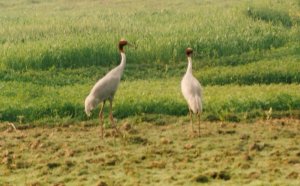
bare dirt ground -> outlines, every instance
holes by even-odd
[[[113,138],[113,129],[106,129],[106,136],[103,141],[100,137],[99,127],[85,123],[74,125],[55,127],[39,127],[15,130],[5,123],[1,124],[0,147],[0,185],[99,185],[103,186],[108,185],[225,185],[300,185],[300,120],[286,119],[263,121],[250,123],[202,122],[201,137],[190,135],[190,127],[186,119],[179,118],[169,124],[160,124],[148,122],[133,122],[129,120],[121,120],[118,124],[125,138],[117,137]]]

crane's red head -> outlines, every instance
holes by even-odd
[[[124,51],[123,47],[127,45],[128,43],[125,39],[121,39],[119,42],[119,49],[121,52],[125,52]]]
[[[187,48],[185,52],[188,57],[190,57],[192,54],[193,53],[193,49],[191,48]]]

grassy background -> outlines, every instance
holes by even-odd
[[[193,63],[194,73],[204,87],[205,93],[204,104],[204,119],[213,120],[230,120],[237,121],[259,117],[265,117],[265,112],[272,108],[275,116],[299,116],[300,99],[299,95],[300,69],[299,61],[300,57],[299,38],[300,8],[298,0],[281,1],[259,0],[250,1],[222,0],[188,1],[179,0],[169,1],[97,1],[19,0],[8,1],[0,0],[0,83],[0,120],[24,123],[31,122],[60,122],[86,120],[83,111],[83,102],[93,84],[109,70],[120,62],[116,44],[122,36],[138,47],[127,49],[127,66],[115,100],[114,113],[117,118],[121,118],[150,113],[182,116],[187,114],[187,107],[180,92],[180,79],[184,74],[186,67],[184,51],[185,47],[192,47],[195,51]],[[97,118],[96,111],[92,118]]]
[[[300,118],[300,28],[300,0],[171,0],[167,1],[115,0],[0,0],[0,172],[0,185],[151,185],[234,185],[299,185],[299,141],[299,121],[290,118]],[[113,137],[113,130],[106,126],[106,140],[99,140],[97,109],[89,119],[84,114],[84,100],[94,83],[120,62],[117,45],[120,38],[125,38],[138,47],[126,48],[127,64],[114,104],[114,115],[120,129],[126,138]],[[190,130],[187,105],[180,92],[180,81],[186,70],[187,63],[184,51],[185,47],[192,47],[195,52],[193,59],[193,72],[204,88],[204,110],[200,138],[189,136]],[[16,123],[18,130],[9,127],[9,122]],[[108,106],[104,114],[108,116]],[[105,124],[110,124],[105,116]],[[30,128],[36,125],[44,126]]]

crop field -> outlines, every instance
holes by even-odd
[[[168,0],[164,1],[120,0],[0,0],[0,185],[196,185],[200,183],[210,185],[300,185],[300,43],[300,0]],[[104,141],[99,138],[98,109],[88,118],[84,112],[84,101],[95,82],[120,63],[117,43],[122,37],[136,47],[126,47],[127,64],[114,100],[113,111],[116,123],[125,136],[113,136],[108,117],[108,106],[104,108],[106,135]],[[184,51],[188,47],[193,48],[193,74],[201,82],[204,92],[201,137],[192,136],[189,129],[188,107],[180,91],[180,81],[186,70],[187,60]]]

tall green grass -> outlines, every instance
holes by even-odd
[[[203,70],[199,69],[195,74],[201,82],[205,85],[218,85],[233,84],[248,85],[257,84],[286,83],[288,84],[293,83],[300,83],[300,69],[299,65],[300,63],[299,59],[290,58],[286,58],[284,61],[280,60],[265,61],[261,61],[240,66],[230,67],[218,67],[210,68]]]
[[[292,20],[287,11],[285,11],[279,10],[281,11],[271,9],[266,7],[249,7],[247,13],[247,15],[255,20],[260,20],[268,22],[271,22],[275,24],[280,24],[286,27],[290,28],[293,24],[292,25]]]
[[[299,58],[290,56],[283,59],[263,60],[243,65],[233,66],[221,66],[211,67],[202,65],[203,61],[199,61],[195,56],[193,62],[194,74],[203,85],[222,85],[231,84],[250,85],[260,83],[260,84],[283,83],[300,83],[300,75]],[[18,81],[18,82],[31,83],[42,86],[61,86],[81,84],[87,84],[96,81],[105,75],[105,73],[114,67],[113,65],[106,67],[95,67],[71,69],[63,69],[52,68],[49,70],[39,70],[41,71],[32,70],[19,71],[13,70],[6,70],[0,71],[0,78],[3,82]],[[162,80],[175,77],[182,77],[186,70],[187,64],[186,60],[174,65],[142,65],[132,64],[128,61],[122,80],[131,81],[139,79],[142,80]]]
[[[187,106],[180,93],[179,82],[186,69],[186,58],[184,53],[185,47],[191,47],[195,50],[193,60],[194,74],[205,87],[204,118],[212,120],[240,120],[264,115],[264,111],[272,108],[282,116],[288,114],[295,116],[299,107],[299,53],[299,19],[300,21],[298,0],[284,1],[260,0],[248,1],[223,0],[191,1],[178,0],[168,1],[132,1],[128,0],[104,1],[85,0],[81,1],[39,1],[14,0],[0,2],[0,121],[25,122],[59,120],[66,118],[80,120],[89,119],[84,115],[83,101],[93,84],[120,61],[117,44],[120,38],[125,38],[137,47],[126,48],[127,64],[120,88],[116,96],[114,113],[117,118],[121,118],[148,113],[182,116],[187,114]]]
[[[192,6],[187,6],[183,0],[177,0],[171,3],[162,3],[162,7],[147,7],[141,2],[134,4],[129,1],[124,1],[121,7],[118,2],[113,2],[103,5],[99,2],[87,1],[71,3],[65,2],[42,2],[34,4],[23,0],[16,4],[8,3],[1,8],[2,22],[3,27],[0,31],[1,38],[0,55],[1,66],[17,70],[30,69],[41,69],[45,70],[53,67],[60,68],[77,68],[95,65],[107,65],[116,61],[117,52],[116,43],[121,37],[125,37],[138,47],[134,50],[129,48],[128,52],[132,57],[131,62],[136,64],[143,63],[175,63],[184,59],[182,52],[188,46],[193,47],[200,57],[207,60],[219,59],[233,55],[239,55],[252,51],[258,51],[263,52],[270,49],[284,46],[296,37],[296,28],[287,29],[279,26],[254,20],[243,13],[247,6],[246,2],[237,3],[233,1],[226,4],[209,1],[205,3],[197,3]],[[22,7],[25,15],[20,16],[19,11]],[[128,8],[134,5],[135,11]],[[277,20],[281,16],[272,18]],[[287,8],[287,4],[282,3]]]
[[[80,120],[84,120],[89,119],[85,116],[84,109],[84,100],[88,93],[92,85],[80,85],[59,87],[45,86],[40,86],[29,83],[23,83],[12,82],[8,83],[1,83],[0,102],[1,106],[0,111],[2,121],[6,121],[29,122],[43,119],[44,118],[54,118],[61,119],[65,117]],[[273,111],[287,111],[293,116],[293,110],[300,109],[299,85],[294,84],[290,85],[266,85],[244,86],[206,86],[204,94],[204,110],[205,116],[211,119],[212,117],[217,120],[223,120],[229,115],[236,115],[241,118],[246,113],[253,114],[253,111],[261,113],[253,115],[262,116],[265,110],[273,109]],[[180,79],[176,79],[162,80],[142,80],[130,82],[126,81],[122,83],[116,95],[114,106],[114,113],[117,118],[121,118],[138,115],[145,113],[182,116],[188,114],[188,108],[186,103],[180,92]],[[99,109],[95,110],[92,118],[97,118]]]

